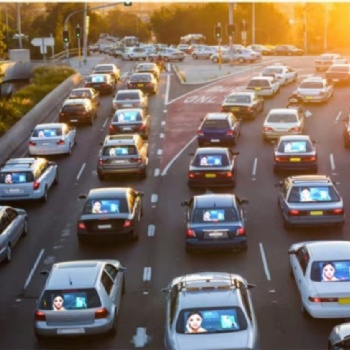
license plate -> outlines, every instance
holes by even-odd
[[[57,330],[57,334],[81,334],[85,333],[85,329],[83,328],[69,328],[65,329],[59,329]]]
[[[323,215],[323,211],[310,211],[310,215],[315,216],[319,216]]]
[[[70,122],[78,122],[78,120],[76,119],[71,119]]]
[[[290,162],[299,162],[302,160],[299,158],[290,158]]]
[[[7,190],[9,191],[7,192],[12,193],[20,193],[21,192],[19,188],[11,188]]]
[[[126,131],[130,131],[131,129],[131,127],[124,127],[123,130]]]
[[[334,82],[339,82],[339,79],[333,79]]]
[[[256,91],[260,91],[262,89],[260,87],[256,87],[255,89]]]
[[[104,225],[98,225],[98,228],[101,229],[109,229],[113,227],[109,224],[108,225],[106,224]]]
[[[124,160],[113,160],[113,162],[111,163],[116,164],[123,164],[127,162]]]
[[[216,174],[205,174],[205,177],[208,178],[216,178]]]
[[[49,146],[51,144],[49,143],[42,143],[43,146]]]
[[[350,298],[339,298],[338,301],[339,304],[350,304]]]
[[[123,107],[133,107],[133,105],[131,104],[122,104]]]
[[[211,237],[223,237],[223,232],[210,232],[209,235]]]
[[[306,96],[306,99],[312,99],[314,97],[310,96]]]
[[[145,85],[143,84],[137,84],[138,87],[143,87]]]
[[[218,139],[211,139],[211,142],[216,143],[220,142],[220,140]]]
[[[234,107],[230,109],[232,110],[230,111],[239,111],[239,107]]]

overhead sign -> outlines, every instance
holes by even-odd
[[[36,38],[32,39],[31,44],[34,46],[54,46],[54,38],[52,37],[45,37],[41,38]]]

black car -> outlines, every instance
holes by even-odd
[[[154,76],[152,73],[133,73],[130,77],[128,82],[127,85],[128,89],[139,89],[143,91],[145,93],[149,93],[156,94],[158,90],[158,81]]]
[[[107,64],[99,64],[95,66],[92,73],[95,74],[109,74],[114,78],[115,82],[118,82],[120,79],[120,69],[114,64],[109,63]]]
[[[142,198],[145,194],[128,187],[110,187],[106,188],[99,188],[91,189],[88,195],[80,195],[78,199],[86,199],[80,212],[77,223],[77,234],[80,243],[84,243],[89,239],[118,238],[130,238],[134,240],[138,239],[141,218],[143,214]]]
[[[125,90],[118,90],[113,100],[112,105],[113,109],[116,110],[122,108],[122,109],[129,108],[141,108],[145,110],[147,113],[148,109],[148,95],[144,94],[142,90],[138,89],[127,89]]]
[[[273,55],[280,56],[300,56],[304,54],[304,52],[303,50],[298,48],[293,45],[278,45],[280,46],[276,46],[273,50]]]
[[[89,87],[93,88],[101,93],[112,94],[116,89],[116,82],[114,78],[113,78],[111,74],[91,74],[86,78],[86,82],[85,87]]]
[[[149,73],[153,74],[156,79],[159,80],[160,75],[160,71],[157,65],[157,64],[149,62],[145,63],[140,63],[136,66],[135,73]]]
[[[61,109],[59,113],[59,123],[66,123],[73,124],[82,123],[86,124],[93,125],[94,121],[97,117],[97,109],[96,105],[92,103],[90,99],[84,99],[69,99],[65,100]]]
[[[275,173],[283,170],[288,171],[308,171],[311,173],[317,173],[318,169],[318,158],[316,148],[314,145],[315,141],[311,140],[309,135],[286,135],[280,137],[274,149],[274,156],[273,169]]]
[[[198,148],[192,158],[190,162],[188,173],[188,186],[191,187],[234,187],[236,182],[236,163],[235,159],[239,152],[233,152],[229,148],[219,147],[206,147],[204,148]]]
[[[227,96],[222,104],[221,109],[222,112],[231,112],[237,117],[244,119],[255,119],[259,113],[261,113],[264,109],[264,99],[260,97],[259,98],[255,92],[234,92]]]
[[[350,64],[334,64],[329,67],[325,73],[325,78],[329,81],[339,84],[341,83],[348,84],[350,83]]]
[[[149,130],[150,126],[150,116],[146,114],[144,110],[140,108],[135,109],[118,109],[114,114],[112,118],[111,122],[109,126],[109,135],[128,133],[126,134],[135,133],[141,135],[144,139],[148,139]]]
[[[190,252],[194,250],[227,250],[247,250],[247,239],[245,223],[245,215],[243,205],[249,202],[248,200],[239,198],[232,194],[205,194],[192,197],[189,201],[182,202],[181,206],[186,207],[186,251]]]

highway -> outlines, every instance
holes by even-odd
[[[261,350],[323,349],[327,348],[327,338],[332,327],[344,320],[312,320],[303,318],[298,290],[289,275],[288,247],[294,242],[318,239],[349,239],[349,215],[343,229],[298,229],[288,232],[283,229],[282,220],[277,205],[277,190],[273,185],[284,177],[274,174],[272,167],[273,146],[262,141],[261,130],[264,117],[269,109],[286,106],[288,95],[297,87],[296,83],[283,87],[279,95],[265,101],[265,111],[256,120],[242,124],[242,135],[234,149],[239,151],[237,185],[234,192],[250,201],[247,210],[248,251],[243,253],[185,254],[185,239],[184,210],[179,204],[201,191],[192,192],[187,186],[188,154],[196,149],[195,134],[201,118],[208,112],[218,111],[225,95],[233,89],[239,89],[262,70],[261,65],[239,75],[199,86],[181,85],[173,73],[163,73],[158,94],[150,97],[151,126],[148,175],[144,181],[135,178],[99,181],[96,172],[97,158],[101,143],[108,131],[108,119],[111,114],[111,96],[102,97],[97,120],[93,126],[79,127],[76,147],[70,157],[55,157],[59,166],[60,184],[50,192],[47,204],[19,203],[12,204],[29,211],[29,234],[14,249],[12,263],[0,265],[0,278],[4,282],[0,292],[0,349],[38,349],[42,346],[36,342],[32,326],[35,303],[46,280],[39,271],[49,270],[52,264],[59,261],[102,258],[117,259],[126,267],[126,290],[119,321],[119,333],[114,339],[102,337],[92,339],[62,340],[46,344],[44,349],[132,349],[136,348],[162,349],[165,319],[165,296],[160,292],[174,276],[201,271],[222,271],[238,273],[257,286],[252,293],[260,329]],[[139,241],[112,245],[95,245],[80,247],[75,232],[78,210],[82,204],[77,197],[93,187],[130,186],[145,192],[142,231]],[[342,145],[342,119],[348,111],[350,87],[335,87],[334,96],[328,104],[306,106],[313,115],[306,120],[306,131],[316,140],[319,154],[319,173],[330,175],[339,183],[338,188],[344,200],[346,212],[350,213],[349,152]],[[289,57],[282,60],[298,71],[300,77],[315,74],[312,57]],[[118,64],[124,73],[129,71],[136,63],[110,59]],[[180,65],[207,65],[212,63],[188,59]],[[26,155],[26,148],[20,148],[16,156]],[[57,120],[57,111],[47,118],[52,121]]]

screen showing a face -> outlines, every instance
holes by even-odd
[[[136,150],[134,146],[121,146],[119,147],[107,147],[103,150],[103,154],[107,156],[116,157],[121,156],[134,155],[136,154]]]
[[[141,117],[138,111],[124,111],[122,112],[118,112],[116,116],[117,121],[120,122],[136,122],[141,121]]]
[[[6,184],[11,184],[31,182],[33,181],[33,176],[31,173],[21,172],[11,172],[9,173],[1,173],[0,176],[0,182]]]
[[[113,213],[120,213],[121,210],[120,205],[120,200],[116,199],[101,200],[97,199],[96,200],[92,200],[87,202],[85,209],[85,213],[97,214],[104,213],[112,214]]]
[[[204,156],[200,156],[199,161],[200,159],[199,164],[201,166],[221,166],[222,164],[222,156],[218,155],[202,155]]]
[[[185,310],[180,313],[179,321],[177,325],[177,332],[185,334],[216,333],[221,332],[232,332],[246,329],[247,325],[241,309],[236,307],[232,308],[223,308],[192,310]]]
[[[225,221],[225,210],[223,209],[218,209],[212,210],[214,209],[203,210],[203,221]]]
[[[300,199],[301,202],[316,201],[331,201],[331,197],[329,191],[329,187],[304,187],[299,189],[299,193]]]
[[[319,282],[336,282],[334,281],[343,282],[350,282],[350,261],[317,261],[312,263],[311,272],[311,280]]]
[[[103,76],[95,76],[91,77],[91,82],[96,83],[103,83],[105,79],[105,77]]]
[[[60,136],[62,134],[61,129],[57,129],[51,128],[49,129],[36,129],[33,134],[34,137],[46,137],[44,138]]]
[[[306,152],[306,148],[307,142],[305,141],[292,141],[290,142],[285,142],[282,144],[282,148],[283,152],[288,153],[293,152],[297,153],[301,153]]]

